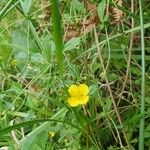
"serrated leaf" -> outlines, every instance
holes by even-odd
[[[106,4],[106,0],[103,0],[99,3],[98,8],[98,15],[100,19],[101,22],[104,22],[105,21],[104,17],[105,19],[105,12]]]

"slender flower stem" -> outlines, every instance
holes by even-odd
[[[141,0],[139,0],[140,15],[140,19],[141,33],[141,51],[142,67],[142,75],[141,90],[141,114],[143,114],[145,113],[145,51],[144,46],[145,48],[144,43],[144,27],[143,20],[142,5]],[[139,150],[144,150],[144,120],[145,122],[144,118],[144,114],[143,116],[141,119],[140,124],[139,142]]]

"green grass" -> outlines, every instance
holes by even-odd
[[[141,91],[141,114],[145,114],[145,47],[144,40],[144,36],[143,17],[142,4],[141,0],[139,0],[140,13],[140,17],[141,33],[141,52],[142,50],[141,54],[142,68],[141,75],[142,73]],[[143,117],[145,117],[144,115],[141,119],[140,124],[139,142],[139,148],[140,150],[144,150],[144,134],[145,118]]]
[[[116,1],[110,1],[109,5],[111,9],[107,9],[106,1],[99,2],[95,0],[82,2],[79,0],[62,1],[54,0],[50,1],[22,0],[4,0],[0,2],[0,103],[0,147],[7,147],[11,150],[81,150],[79,149],[88,150],[142,150],[150,148],[150,127],[149,123],[150,99],[150,66],[150,43],[149,45],[150,27],[149,16],[150,14],[148,1],[136,1],[129,2],[123,1],[122,7],[114,2]],[[69,95],[68,88],[73,84],[78,85],[83,83],[89,87],[89,101],[84,105],[80,105],[76,107],[71,107],[67,102]],[[114,7],[122,10],[124,14],[119,23],[112,23],[114,20],[113,15],[109,11]],[[95,11],[89,10],[94,4]],[[52,138],[50,132],[55,133]]]

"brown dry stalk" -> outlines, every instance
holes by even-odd
[[[112,92],[111,87],[110,87],[108,78],[106,72],[102,56],[101,51],[99,47],[98,36],[96,29],[94,29],[94,34],[97,48],[99,55],[99,57],[102,69],[105,74],[105,80],[107,85],[108,91],[110,95],[113,105],[116,115],[120,125],[122,125],[122,122],[121,117],[118,111],[116,103]],[[127,138],[127,136],[124,129],[122,128],[121,130],[127,145],[128,149],[130,150],[130,147],[129,142]]]
[[[119,95],[119,96],[118,105],[122,97],[124,90],[126,86],[127,81],[129,72],[131,61],[132,50],[133,42],[133,38],[134,34],[135,33],[131,32],[130,39],[130,45],[129,46],[128,53],[127,68],[126,73],[124,81],[121,92]],[[134,0],[132,0],[131,3],[131,12],[134,13]],[[131,28],[135,27],[134,26],[134,20],[132,17],[131,24]]]

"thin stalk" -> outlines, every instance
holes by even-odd
[[[143,20],[142,5],[141,0],[139,0],[140,15],[140,19],[141,33],[141,51],[142,69],[141,71],[142,75],[141,79],[142,77],[141,86],[141,114],[145,114],[145,51],[144,36],[144,27]],[[144,115],[143,116],[141,119],[140,124],[139,143],[139,150],[144,150],[144,125],[145,127],[144,122],[145,122]]]
[[[120,125],[122,125],[122,122],[121,117],[118,110],[114,97],[110,86],[106,71],[105,72],[105,68],[102,56],[101,51],[99,47],[99,44],[98,37],[96,29],[95,28],[94,33],[96,44],[96,45],[99,55],[100,62],[101,64],[102,70],[105,74],[105,80],[107,85],[108,91],[110,95],[114,109],[115,112]],[[123,135],[128,148],[128,150],[130,150],[130,147],[129,142],[127,138],[127,136],[124,129],[122,127],[122,131],[121,129]]]
[[[124,88],[125,89],[128,77],[131,64],[131,58],[132,54],[133,42],[134,32],[131,32],[130,38],[130,42],[128,50],[128,55],[127,66],[125,78],[123,84],[121,91],[120,95],[119,93],[119,97],[118,104],[119,104],[121,99],[124,92]],[[134,0],[132,0],[131,3],[131,12],[134,13]],[[131,29],[135,28],[134,27],[134,18],[132,18],[131,21]]]
[[[136,26],[138,27],[135,27],[132,29],[127,30],[122,33],[118,33],[112,36],[109,36],[108,39],[105,39],[102,41],[98,43],[98,46],[102,46],[100,45],[106,44],[108,40],[110,41],[116,38],[118,38],[124,35],[124,36],[132,32],[134,32],[135,33],[140,31],[140,26]],[[93,46],[86,51],[81,54],[79,55],[81,56],[77,56],[72,62],[73,62],[78,59],[82,57],[84,56],[82,55],[84,55],[95,50],[97,48],[97,45],[94,44]],[[145,25],[144,23],[144,29],[146,29],[150,27],[150,23],[146,23]],[[136,59],[138,58],[139,59],[137,56]],[[149,59],[148,56],[147,59]]]

